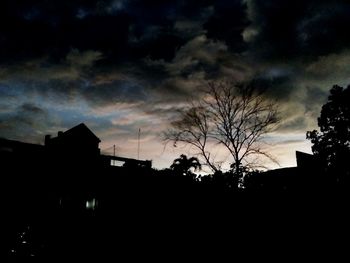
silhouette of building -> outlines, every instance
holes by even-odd
[[[147,161],[115,156],[106,155],[102,155],[99,147],[100,139],[83,123],[82,123],[64,132],[60,130],[55,138],[50,135],[46,135],[45,138],[44,145],[33,144],[0,138],[0,155],[2,160],[13,161],[18,164],[31,163],[39,164],[53,167],[66,166],[94,166],[102,169],[111,166],[143,167],[152,168],[152,162],[147,160]]]
[[[296,158],[297,166],[271,170],[265,171],[267,172],[254,173],[247,178],[247,186],[251,189],[255,191],[273,192],[278,191],[288,192],[307,191],[313,190],[320,188],[324,182],[324,173],[318,159],[314,155],[298,151],[296,151]]]
[[[35,156],[40,157],[44,156],[44,147],[41,145],[34,144],[21,142],[19,141],[9,140],[2,138],[0,138],[0,157],[2,161],[4,164],[11,159],[12,159],[18,163],[27,163],[27,159],[32,161],[32,157]]]
[[[84,206],[86,201],[88,207],[92,203],[96,203],[94,198],[99,193],[103,193],[107,188],[111,192],[121,188],[124,183],[135,179],[128,179],[133,175],[131,171],[139,169],[152,168],[152,161],[146,161],[107,155],[102,155],[99,147],[100,139],[83,123],[65,131],[59,131],[55,137],[46,134],[44,145],[33,144],[17,141],[4,139],[0,139],[0,154],[2,177],[6,190],[7,199],[11,200],[12,207],[21,206],[23,211],[32,206],[33,203],[40,203],[40,199],[45,200],[54,199],[61,204],[63,200],[69,200],[69,203],[79,202],[80,207]],[[115,166],[116,162],[121,165]]]
[[[58,132],[57,137],[51,138],[50,134],[45,136],[45,146],[49,151],[53,152],[58,151],[72,156],[76,155],[81,156],[96,156],[100,155],[99,143],[102,141],[83,123],[82,123],[64,132],[60,131]]]

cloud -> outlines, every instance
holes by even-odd
[[[319,83],[319,85],[327,86],[329,88],[335,84],[346,86],[350,83],[350,63],[349,65],[350,57],[350,49],[345,50],[340,52],[336,52],[323,56],[318,57],[317,59],[306,66],[305,70],[308,75],[308,81],[314,83]]]
[[[246,14],[246,5],[243,1],[239,0],[232,1],[216,1],[214,5],[214,10],[213,14],[204,25],[204,29],[208,32],[206,34],[208,38],[222,41],[226,43],[229,49],[235,52],[240,52],[244,51],[246,47],[242,34],[250,22],[248,20]]]
[[[221,55],[226,54],[227,46],[223,43],[219,41],[214,41],[209,39],[204,35],[198,35],[189,41],[179,49],[171,63],[167,64],[167,70],[173,75],[180,75],[187,76],[192,73],[202,70],[208,73],[213,72],[213,67],[219,67],[218,61]]]
[[[87,51],[81,52],[77,49],[73,49],[67,54],[66,59],[67,63],[73,67],[90,67],[97,61],[102,59],[102,53],[98,51],[89,50]]]
[[[299,151],[308,153],[312,153],[311,150],[311,144],[309,141],[303,140],[298,141],[300,142],[295,141],[279,143],[272,146],[266,149],[271,153],[269,154],[271,154],[276,157],[279,164],[279,165],[272,163],[264,164],[271,169],[287,167],[294,167],[297,165],[296,162],[296,151]]]
[[[127,80],[116,80],[107,84],[91,85],[86,88],[81,94],[87,101],[93,105],[98,104],[96,105],[103,104],[112,104],[115,102],[131,102],[144,101],[148,100],[147,92],[145,91],[144,87],[140,85],[137,81]]]
[[[0,136],[13,139],[19,139],[29,142],[41,142],[42,132],[47,129],[48,126],[53,124],[54,120],[50,119],[50,115],[46,110],[42,108],[37,105],[30,103],[26,103],[19,105],[13,112],[0,113],[1,117],[0,126]]]
[[[0,32],[2,39],[2,47],[0,51],[1,56],[0,61],[4,63],[11,63],[46,56],[50,56],[51,61],[58,61],[73,47],[83,51],[93,49],[102,50],[102,52],[108,51],[114,55],[118,55],[122,51],[127,49],[128,24],[128,18],[124,15],[112,15],[114,14],[98,15],[94,10],[98,9],[97,4],[103,2],[108,4],[109,1],[61,1],[53,3],[49,3],[44,1],[9,1],[5,0],[0,3],[0,21],[2,25]],[[116,24],[112,28],[110,24]],[[109,4],[113,7],[113,2]],[[76,16],[80,13],[84,15]]]
[[[295,76],[292,72],[285,68],[276,66],[268,68],[261,72],[256,72],[252,78],[248,80],[248,85],[252,86],[259,90],[265,90],[267,96],[274,99],[278,99],[280,101],[286,101],[290,100],[292,95],[295,90],[296,82]]]
[[[157,136],[176,116],[177,110],[185,107],[187,99],[200,97],[202,89],[208,81],[228,77],[267,90],[267,95],[281,104],[281,114],[283,121],[276,132],[303,133],[307,130],[316,128],[318,115],[332,85],[337,84],[345,86],[350,83],[349,53],[350,39],[347,28],[350,19],[348,15],[350,9],[348,1],[307,1],[207,0],[203,1],[107,0],[36,1],[5,0],[0,2],[0,114],[1,118],[0,135],[20,138],[20,133],[33,134],[32,140],[42,140],[40,132],[53,132],[70,128],[78,122],[85,121],[107,142],[129,140],[141,125],[150,151],[161,159],[162,148],[157,141]],[[151,148],[151,141],[158,145],[156,150]]]
[[[146,59],[145,62],[148,67],[161,68],[165,74],[160,79],[158,75],[158,82],[153,91],[152,95],[157,98],[161,95],[160,99],[168,101],[178,101],[185,100],[193,96],[197,97],[206,85],[207,81],[213,79],[221,78],[228,75],[239,80],[245,79],[245,75],[249,74],[249,67],[244,58],[230,53],[225,43],[208,39],[206,35],[202,34],[192,38],[177,51],[173,59],[170,61]]]
[[[114,0],[110,2],[109,5],[107,5],[106,9],[107,13],[113,13],[121,11],[126,7],[128,1],[126,0]]]
[[[48,82],[52,80],[60,80],[71,81],[78,80],[88,73],[96,62],[102,59],[102,52],[92,50],[80,51],[77,49],[71,49],[68,53],[63,56],[60,62],[52,62],[49,57],[45,56],[27,60],[13,64],[0,66],[0,79],[4,81],[13,79],[25,81]]]
[[[250,45],[250,51],[264,58],[277,59],[312,59],[318,56],[328,54],[336,50],[340,50],[347,47],[350,43],[350,38],[347,33],[346,24],[350,23],[348,13],[350,6],[347,1],[281,1],[273,0],[263,1],[247,0],[248,16],[251,21],[251,25],[245,29],[245,39]]]

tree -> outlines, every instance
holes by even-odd
[[[263,91],[259,91],[252,86],[235,84],[231,81],[222,81],[218,82],[208,82],[208,88],[203,97],[192,101],[187,109],[181,111],[179,120],[172,122],[171,127],[165,134],[165,139],[174,143],[175,147],[179,142],[198,150],[198,154],[203,158],[204,163],[210,167],[213,172],[219,172],[220,165],[210,153],[210,148],[214,143],[222,146],[229,154],[234,164],[234,174],[237,176],[242,176],[242,166],[247,167],[253,166],[253,157],[258,155],[263,156],[275,161],[268,153],[263,150],[262,136],[269,132],[278,121],[277,110],[277,104],[266,97]]]
[[[313,153],[324,163],[325,168],[328,172],[337,174],[337,181],[344,179],[344,174],[349,178],[350,171],[348,163],[350,159],[350,85],[345,89],[342,87],[335,85],[330,91],[327,103],[323,105],[320,116],[318,119],[318,124],[320,131],[315,130],[307,132],[307,139],[311,140],[313,145],[312,148]]]
[[[195,157],[187,158],[187,156],[183,154],[181,154],[180,157],[174,160],[172,165],[170,167],[172,170],[183,175],[190,175],[192,174],[191,169],[192,168],[195,170],[193,171],[199,170],[201,169],[201,165],[198,159],[198,158]]]

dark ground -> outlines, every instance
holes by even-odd
[[[184,260],[214,257],[215,262],[222,256],[233,258],[273,257],[280,253],[287,259],[305,252],[315,255],[329,251],[335,244],[338,250],[336,257],[342,250],[342,246],[347,244],[349,206],[345,192],[326,191],[320,192],[266,192],[224,191],[219,187],[203,186],[186,178],[167,178],[145,173],[141,175],[130,171],[117,177],[108,177],[106,171],[98,176],[99,180],[92,180],[92,174],[75,180],[64,178],[60,181],[43,180],[40,176],[36,179],[24,180],[12,179],[3,184],[2,228],[3,248],[5,257],[8,262],[63,262],[70,261],[81,262],[85,261],[110,262],[121,260]],[[93,209],[86,209],[86,200],[98,200],[97,206]],[[53,178],[57,178],[57,174],[53,172]],[[78,175],[76,170],[72,175]],[[316,251],[311,248],[316,245]]]

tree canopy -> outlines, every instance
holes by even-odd
[[[199,170],[201,169],[201,165],[198,159],[199,158],[193,157],[188,158],[186,155],[182,154],[181,154],[179,158],[175,159],[170,167],[173,171],[182,175],[191,175],[192,173],[191,169],[195,170],[193,171]]]
[[[320,116],[318,120],[319,131],[315,130],[307,132],[307,139],[311,140],[313,145],[312,148],[313,153],[323,162],[327,171],[335,174],[338,181],[344,179],[344,174],[349,178],[350,170],[348,162],[350,161],[350,86],[345,88],[335,85],[330,91],[327,103],[323,105]]]

